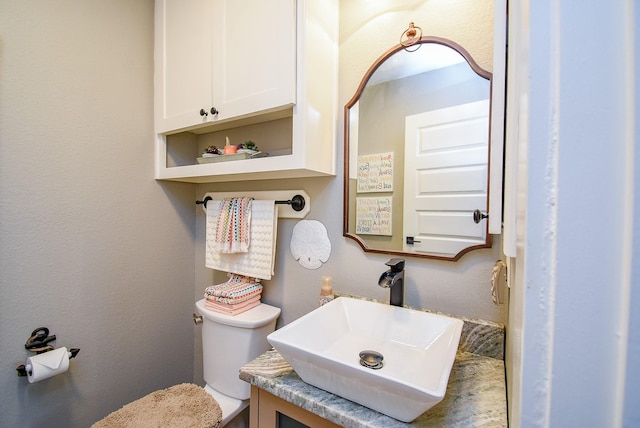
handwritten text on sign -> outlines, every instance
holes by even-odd
[[[356,198],[356,234],[362,234],[392,236],[392,196],[387,197],[360,197]]]
[[[358,156],[357,187],[357,192],[388,192],[393,191],[393,152],[383,153]]]

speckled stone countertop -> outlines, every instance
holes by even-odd
[[[503,356],[504,342],[504,329],[501,325],[474,320],[462,319],[465,323],[462,333],[457,355],[450,376],[446,394],[442,401],[410,423],[402,422],[328,392],[305,383],[277,351],[270,350],[240,369],[241,379],[323,418],[346,428],[397,427],[507,427],[506,387]]]

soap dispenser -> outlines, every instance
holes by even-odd
[[[321,306],[333,300],[334,298],[331,281],[332,278],[329,276],[322,276],[323,284],[321,288],[319,300],[320,307]]]

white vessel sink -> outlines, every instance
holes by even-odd
[[[455,318],[351,298],[339,297],[270,334],[267,341],[286,359],[303,381],[402,421],[410,422],[443,399],[459,342],[463,322]],[[366,367],[361,364],[359,354],[365,350],[375,351],[383,356],[382,367],[377,369]]]

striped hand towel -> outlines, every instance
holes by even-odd
[[[236,197],[232,198],[225,198],[220,201],[217,225],[215,236],[215,241],[216,249],[223,253],[248,253],[250,242],[251,204],[252,198],[248,197]]]

